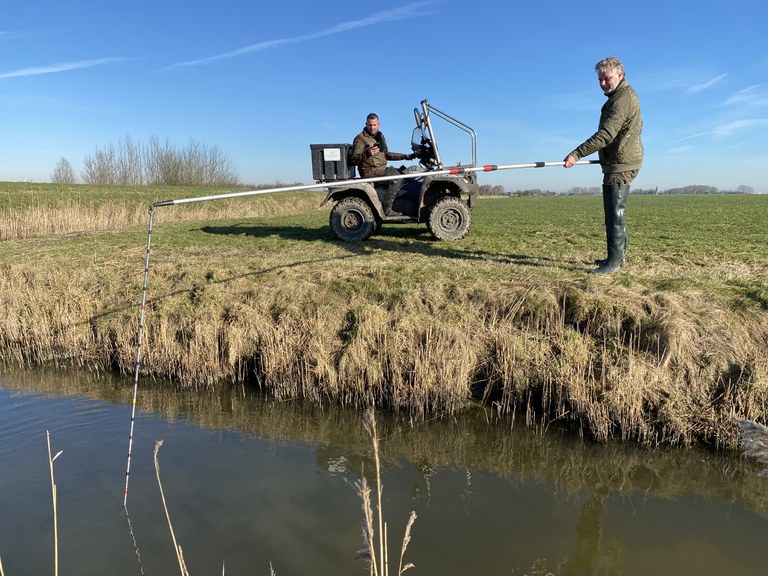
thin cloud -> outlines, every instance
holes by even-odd
[[[679,142],[712,135],[720,137],[727,137],[737,132],[755,127],[768,126],[768,119],[764,118],[756,118],[754,119],[747,119],[737,120],[720,125],[711,130],[694,134],[680,139]]]
[[[94,59],[63,63],[45,66],[25,68],[5,73],[0,73],[0,79],[52,74],[94,67],[118,61],[121,59],[109,58],[103,58],[101,59]]]
[[[763,84],[757,84],[748,87],[735,93],[724,102],[723,105],[730,106],[738,106],[742,107],[747,106],[768,106],[768,92],[762,89]]]
[[[707,81],[691,86],[687,88],[686,92],[690,94],[695,94],[701,92],[710,88],[728,76],[729,74],[725,73],[717,76]]]
[[[768,125],[768,119],[750,119],[736,120],[716,127],[712,132],[719,136],[729,136],[736,132],[755,127],[759,127]]]
[[[202,65],[217,61],[233,58],[252,53],[273,49],[285,45],[302,43],[320,38],[342,33],[361,28],[368,27],[401,20],[409,19],[423,15],[423,9],[436,3],[432,0],[428,0],[376,13],[361,19],[343,22],[323,30],[303,35],[287,38],[267,41],[254,44],[245,47],[204,58],[177,63],[162,69],[165,71],[185,67]]]

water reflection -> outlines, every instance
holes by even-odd
[[[411,508],[419,513],[408,555],[418,568],[413,573],[618,574],[669,573],[659,563],[679,573],[749,573],[768,563],[768,555],[759,544],[768,527],[768,484],[756,476],[760,466],[738,456],[683,449],[646,450],[619,444],[593,445],[557,432],[535,433],[498,418],[492,411],[479,408],[459,417],[416,422],[391,414],[378,416],[385,473],[386,510],[391,513],[391,540],[396,543]],[[297,402],[275,403],[243,388],[180,390],[165,383],[142,381],[137,406],[141,414],[161,415],[168,426],[195,424],[209,433],[227,436],[208,446],[196,436],[182,453],[168,451],[165,467],[177,496],[183,503],[202,500],[199,509],[190,505],[190,520],[216,533],[218,517],[203,511],[226,507],[226,499],[243,493],[248,501],[233,505],[281,527],[278,534],[263,527],[238,527],[249,538],[278,540],[270,556],[278,573],[306,573],[288,557],[279,562],[274,551],[284,554],[299,542],[313,541],[330,555],[350,553],[362,546],[357,527],[362,516],[350,489],[336,486],[374,469],[369,441],[363,430],[360,415],[336,406],[318,406]],[[132,382],[106,374],[66,371],[6,371],[1,386],[49,397],[82,397],[95,403],[79,411],[102,413],[104,403],[115,404],[125,417],[119,436],[127,441]],[[265,456],[256,458],[250,440],[312,447],[310,451],[301,450],[285,464],[282,449],[269,448]],[[273,486],[254,488],[252,480],[231,477],[232,458],[243,474],[274,475]],[[201,474],[226,474],[211,481],[222,493],[201,495],[195,489]],[[309,482],[301,462],[310,454],[319,487]],[[206,460],[205,470],[183,468],[198,455]],[[334,574],[344,574],[347,565],[328,560]],[[332,537],[324,522],[345,526]],[[365,573],[361,564],[350,562],[349,573]],[[150,549],[164,546],[160,533]],[[146,465],[131,473],[149,476]],[[293,495],[278,502],[279,489]],[[232,523],[237,512],[230,510],[224,517]],[[6,555],[6,544],[0,541],[0,554]],[[323,566],[316,558],[305,566]]]

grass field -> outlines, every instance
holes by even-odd
[[[391,225],[363,244],[342,244],[331,236],[321,192],[293,192],[156,209],[143,370],[193,386],[215,386],[234,382],[262,386],[278,398],[305,397],[316,401],[406,410],[418,415],[461,412],[474,402],[484,402],[528,423],[563,422],[598,440],[617,438],[648,443],[736,445],[735,415],[764,421],[768,415],[768,196],[630,196],[628,204],[629,253],[627,266],[614,276],[592,277],[585,272],[606,252],[600,197],[481,198],[468,237],[456,243],[434,242],[424,226]],[[105,370],[133,371],[147,234],[147,205],[156,200],[211,194],[211,190],[0,184],[0,301],[7,313],[0,321],[0,354],[7,363],[75,363]]]

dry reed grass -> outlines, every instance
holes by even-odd
[[[0,209],[0,241],[53,236],[65,236],[104,231],[115,231],[137,226],[146,226],[148,207],[153,200],[188,197],[196,194],[182,188],[168,188],[163,190],[168,197],[147,198],[145,194],[136,194],[135,198],[122,198],[116,201],[102,202],[97,199],[89,199],[87,193],[76,198],[64,199],[52,206],[47,197],[37,200],[34,193],[20,206]],[[212,204],[190,204],[177,207],[172,214],[167,211],[159,211],[156,216],[157,224],[172,221],[214,220],[237,217],[261,218],[290,213],[302,213],[318,209],[322,196],[310,193],[294,194],[281,198],[279,194],[260,196],[249,202],[238,200],[222,201]],[[205,190],[210,195],[216,191]]]
[[[363,539],[367,547],[358,554],[368,562],[371,576],[389,576],[388,528],[383,516],[382,496],[383,490],[381,467],[379,437],[374,410],[366,410],[363,421],[365,430],[372,443],[375,468],[376,495],[376,509],[375,514],[371,496],[372,491],[364,475],[355,484],[355,488],[361,498],[364,516],[363,531]],[[407,522],[401,547],[397,572],[397,576],[401,576],[406,571],[415,566],[411,563],[403,564],[406,550],[411,539],[411,531],[417,515],[412,511]],[[378,545],[375,539],[377,525],[378,529]]]
[[[282,400],[297,397],[358,407],[377,406],[418,414],[457,413],[476,400],[495,406],[501,413],[523,415],[527,424],[567,421],[587,435],[602,441],[613,437],[650,444],[705,444],[736,447],[733,418],[761,419],[768,413],[768,319],[715,305],[702,293],[638,294],[618,285],[598,293],[575,290],[569,283],[499,288],[492,298],[477,297],[481,285],[468,283],[462,290],[416,285],[390,303],[344,294],[290,271],[256,283],[246,270],[223,282],[180,272],[185,264],[160,260],[154,267],[146,333],[145,372],[197,387],[220,383],[254,383]],[[0,278],[0,306],[8,312],[0,320],[0,360],[16,364],[71,363],[131,373],[135,356],[137,315],[133,305],[141,271],[129,270],[129,253],[114,261],[114,270],[104,275],[99,267],[59,269],[55,260],[11,265]]]

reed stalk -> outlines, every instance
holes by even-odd
[[[161,481],[160,474],[158,454],[159,450],[163,443],[163,439],[156,442],[154,452],[154,463],[158,485],[160,490],[161,497],[172,540],[176,556],[178,561],[180,572],[182,576],[189,576],[189,573],[186,567],[181,546],[177,542],[173,528]]]
[[[55,576],[58,576],[59,568],[58,539],[58,528],[57,505],[57,487],[54,480],[54,461],[61,455],[63,451],[57,452],[55,456],[51,456],[52,452],[51,450],[50,435],[49,431],[46,431],[50,476],[52,492],[53,514],[54,540],[54,572]]]
[[[387,524],[384,520],[382,503],[383,485],[381,476],[380,447],[375,415],[373,410],[366,410],[363,421],[365,429],[372,441],[375,465],[377,506],[376,517],[379,532],[378,537],[378,550],[375,543],[374,528],[374,514],[371,502],[371,490],[364,475],[355,485],[362,500],[364,515],[363,533],[366,546],[365,555],[369,561],[371,576],[389,576],[388,547],[388,533]],[[403,566],[403,561],[406,550],[411,538],[411,530],[417,516],[413,510],[409,517],[402,542],[397,575],[400,576],[407,570],[415,566],[410,563]]]
[[[404,557],[406,550],[411,538],[411,529],[417,517],[415,511],[411,511],[408,522],[407,523],[401,548],[400,558],[398,568],[398,576],[402,575],[407,569],[414,567],[413,563],[403,564]]]
[[[386,535],[385,526],[383,518],[382,495],[383,486],[381,479],[381,472],[379,452],[379,444],[375,418],[375,413],[371,410],[367,410],[365,416],[365,426],[371,438],[373,446],[375,462],[376,491],[377,499],[377,516],[379,528],[379,544],[381,568],[380,575],[387,576],[386,561],[388,553],[386,546]]]

